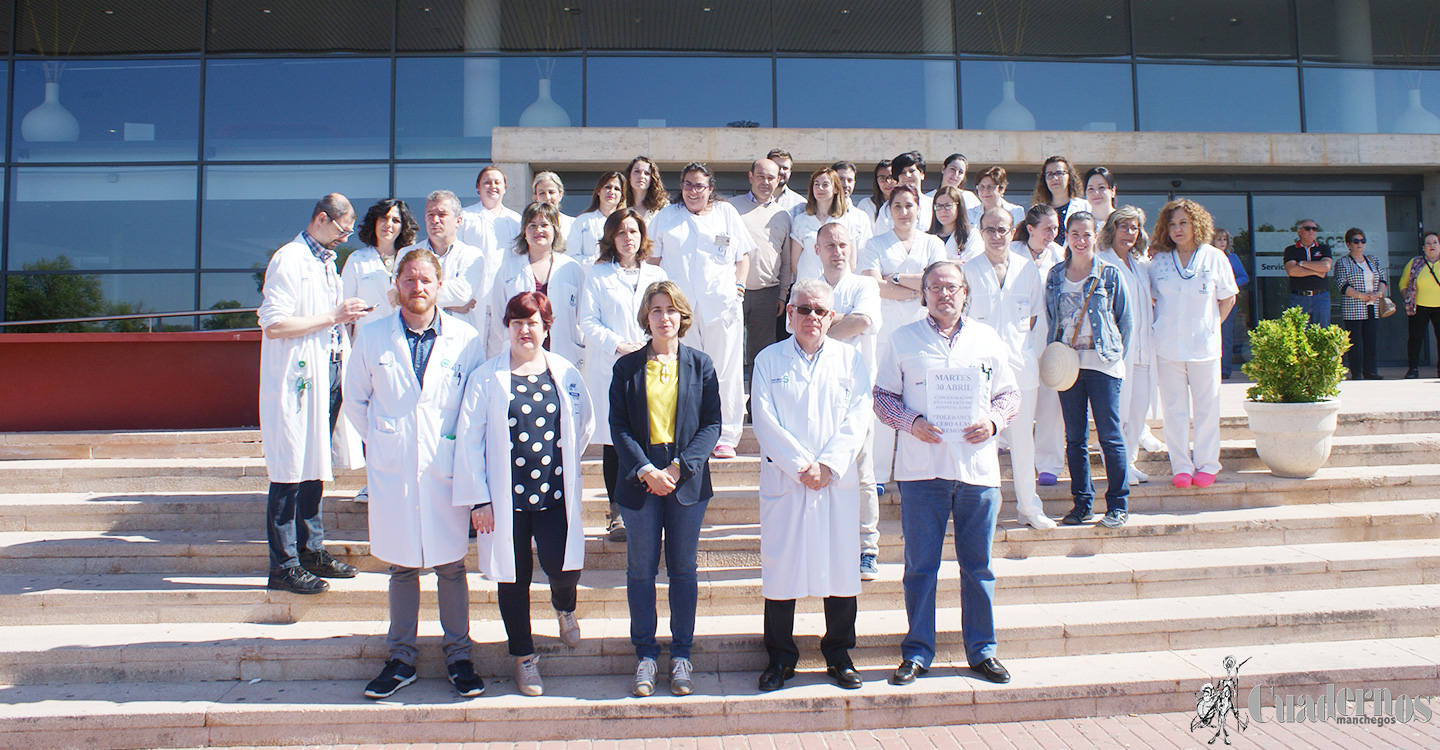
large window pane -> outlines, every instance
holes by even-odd
[[[1305,71],[1306,127],[1309,132],[1408,133],[1440,133],[1440,71],[1403,70],[1307,67]]]
[[[198,52],[201,46],[205,6],[198,0],[19,0],[16,10],[16,52],[49,56],[121,54],[129,53]],[[0,7],[4,14],[3,33],[9,39],[11,2],[4,2]]]
[[[286,59],[282,60],[225,60],[208,62],[205,115],[206,158],[220,160],[317,160],[389,158],[390,59]]]
[[[75,273],[11,274],[6,277],[6,319],[11,321],[138,314],[152,312],[183,312],[191,310],[194,304],[195,274],[191,272],[152,274],[95,274]],[[92,324],[66,324],[58,328],[65,331],[147,331],[154,319]],[[193,327],[193,318],[163,318],[152,330],[186,330]],[[56,329],[43,326],[15,328],[13,332],[40,332]]]
[[[691,127],[722,127],[728,125],[769,127],[773,125],[771,62],[770,58],[615,58],[593,57],[588,60],[587,83],[587,126]]]
[[[263,270],[243,272],[207,272],[201,274],[200,287],[200,310],[220,310],[230,308],[255,308],[261,304],[264,276]],[[222,313],[201,318],[201,327],[208,330],[242,328],[252,328],[258,326],[255,313]]]
[[[277,2],[273,0],[210,0],[208,52],[367,51],[391,51],[395,11],[394,0],[327,0],[323,2]]]
[[[432,191],[440,189],[449,189],[458,196],[463,206],[469,206],[480,200],[475,186],[480,171],[486,164],[482,162],[470,164],[427,164],[395,165],[395,195],[409,204],[418,221],[423,214],[426,196]],[[528,193],[528,186],[514,186],[523,194]]]
[[[920,0],[776,0],[777,48],[783,52],[845,52],[899,54],[905,53],[954,54],[952,3],[946,1]]]
[[[488,158],[492,128],[499,126],[581,126],[582,66],[579,58],[462,58],[398,58],[396,65],[396,156],[402,158]],[[435,91],[456,92],[451,96],[437,97]]]
[[[1136,55],[1149,57],[1248,60],[1294,59],[1295,52],[1289,0],[1206,0],[1200,3],[1189,0],[1146,0],[1133,3],[1135,46]]]
[[[1129,31],[1124,0],[1094,0],[1076,3],[1071,0],[1027,0],[1023,1],[957,0],[960,53],[1001,55],[1100,56],[1128,56],[1130,52]]]
[[[582,49],[585,15],[590,9],[573,0],[399,0],[397,47],[402,51],[477,51],[554,52]]]
[[[1294,67],[1257,67],[1198,65],[1157,65],[1138,65],[1139,125],[1142,131],[1223,132],[1299,132],[1300,126],[1297,73]]]
[[[274,251],[300,233],[308,223],[315,204],[322,196],[335,191],[346,195],[360,216],[377,200],[389,194],[389,168],[382,165],[342,165],[262,166],[208,166],[205,171],[205,196],[202,233],[202,266],[207,269],[263,269]],[[358,235],[352,235],[336,252],[342,254],[359,247]]]
[[[1440,65],[1440,7],[1432,0],[1297,0],[1301,54],[1308,61],[1372,64],[1412,67]]]
[[[834,128],[853,128],[870,127],[952,129],[956,127],[956,90],[954,61],[891,60],[819,58],[777,59],[778,99],[778,123],[779,127]],[[835,81],[844,81],[843,90],[836,90]],[[882,99],[885,105],[875,106]]]
[[[195,267],[196,167],[61,167],[57,168],[16,168],[11,181],[8,266],[10,271],[31,270],[191,269]]]
[[[769,52],[772,47],[771,2],[767,0],[635,0],[631,2],[589,3],[584,9],[588,35],[588,47],[593,50],[650,50],[748,52]]]
[[[1133,101],[1130,66],[1124,64],[978,61],[963,60],[961,64],[962,108],[965,129],[1130,131],[1134,129]],[[1077,95],[1058,85],[1058,81],[1074,82],[1085,93]]]
[[[13,157],[15,161],[54,162],[97,161],[191,161],[198,157],[200,66],[198,61],[146,61],[94,60],[70,61],[61,64],[24,61],[16,62]]]

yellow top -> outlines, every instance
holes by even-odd
[[[1440,275],[1440,263],[1432,264],[1422,263],[1416,282],[1416,305],[1426,307],[1440,307],[1440,284],[1425,266],[1430,264],[1436,275]],[[1407,290],[1412,280],[1410,276],[1411,262],[1407,260],[1400,286],[1401,290]]]
[[[649,359],[646,365],[646,389],[649,415],[651,444],[675,443],[675,427],[678,398],[678,361],[663,362]]]

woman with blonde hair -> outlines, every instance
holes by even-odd
[[[1134,323],[1125,359],[1125,369],[1119,404],[1121,425],[1132,483],[1148,481],[1148,476],[1134,467],[1154,389],[1153,374],[1154,348],[1151,329],[1154,313],[1149,274],[1149,260],[1145,252],[1151,241],[1144,226],[1146,221],[1143,210],[1127,204],[1114,210],[1100,231],[1096,241],[1098,257],[1118,267],[1125,284]]]
[[[787,242],[794,281],[820,277],[824,274],[821,262],[815,251],[818,232],[821,226],[830,223],[838,223],[846,226],[853,243],[853,247],[862,248],[869,237],[871,223],[857,211],[851,211],[844,195],[838,173],[828,166],[813,172],[809,179],[806,203],[795,207],[791,214],[791,231]]]
[[[1219,418],[1221,323],[1234,306],[1238,289],[1228,258],[1210,243],[1214,235],[1214,222],[1208,210],[1190,199],[1168,201],[1158,214],[1151,242],[1150,282],[1155,302],[1153,336],[1157,360],[1156,373],[1162,409],[1165,439],[1173,473],[1172,484],[1178,488],[1211,486],[1221,468]]]
[[[559,217],[558,225],[561,237],[568,237],[574,218],[561,212],[561,202],[565,194],[563,182],[557,174],[551,171],[543,171],[535,175],[532,181],[532,198],[534,202],[547,203],[554,207]]]

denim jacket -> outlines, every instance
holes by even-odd
[[[1087,314],[1092,331],[1096,332],[1096,349],[1100,359],[1106,362],[1114,362],[1124,357],[1129,347],[1133,327],[1131,307],[1120,270],[1111,263],[1096,256],[1090,274],[1082,283],[1082,292],[1088,294],[1093,283],[1099,281],[1089,303]],[[1065,278],[1067,263],[1063,261],[1050,268],[1045,287],[1045,300],[1048,330],[1047,343],[1060,340],[1062,333],[1059,322],[1059,302]]]

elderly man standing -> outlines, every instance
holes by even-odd
[[[389,658],[380,675],[364,688],[366,698],[383,698],[415,680],[420,593],[419,574],[424,567],[435,569],[447,675],[461,696],[472,697],[483,692],[483,682],[475,673],[470,659],[469,606],[465,559],[468,548],[469,508],[453,506],[452,497],[456,425],[467,376],[484,358],[483,343],[474,327],[437,309],[442,270],[440,260],[426,248],[406,252],[395,271],[399,312],[361,327],[345,380],[345,414],[363,431],[372,460],[370,467],[369,536],[373,555],[389,564]]]
[[[370,308],[359,298],[342,299],[335,248],[353,233],[356,215],[346,196],[335,193],[320,199],[305,230],[273,254],[266,271],[258,322],[264,333],[261,351],[259,413],[266,466],[270,481],[266,515],[269,568],[268,588],[300,594],[319,594],[330,587],[322,578],[354,578],[357,569],[334,558],[323,546],[324,534],[320,510],[324,481],[333,481],[331,437],[340,413],[342,359],[349,345],[343,325],[361,318]]]
[[[848,654],[856,643],[855,625],[860,577],[855,561],[860,549],[857,457],[870,427],[870,375],[858,349],[826,337],[833,317],[831,288],[816,278],[796,283],[786,310],[795,336],[766,348],[756,357],[752,388],[754,430],[762,452],[760,491],[762,594],[765,599],[763,636],[770,662],[758,681],[760,691],[778,690],[793,673],[799,654],[793,636],[795,599],[807,596],[824,596],[826,631],[820,646],[830,674],[843,689],[860,688],[862,681]]]
[[[427,249],[439,257],[442,267],[442,283],[438,299],[438,306],[480,331],[488,331],[487,306],[483,302],[488,299],[496,268],[487,268],[486,251],[458,239],[462,215],[460,201],[452,191],[436,189],[427,196],[425,215],[425,226],[427,238],[401,251],[401,258],[412,249]]]
[[[745,334],[745,376],[748,382],[755,356],[762,350],[777,340],[784,307],[782,295],[789,287],[791,270],[786,261],[788,253],[784,252],[791,226],[791,215],[776,198],[775,191],[779,181],[779,167],[768,158],[755,160],[747,176],[752,190],[727,201],[737,210],[757,249],[751,254],[743,303]]]
[[[902,662],[889,679],[893,685],[908,684],[927,672],[935,656],[937,576],[947,521],[953,516],[956,554],[961,576],[962,630],[969,667],[988,681],[1006,683],[1011,677],[997,658],[993,616],[994,576],[989,563],[1000,498],[1001,477],[995,435],[1015,418],[1021,403],[1007,348],[993,328],[965,321],[961,315],[968,291],[965,278],[957,263],[939,260],[926,270],[921,280],[928,317],[899,328],[883,346],[874,393],[875,414],[900,433],[894,470],[901,487],[902,532],[905,544],[904,594],[909,630],[902,643]],[[932,404],[932,393],[945,399]]]

